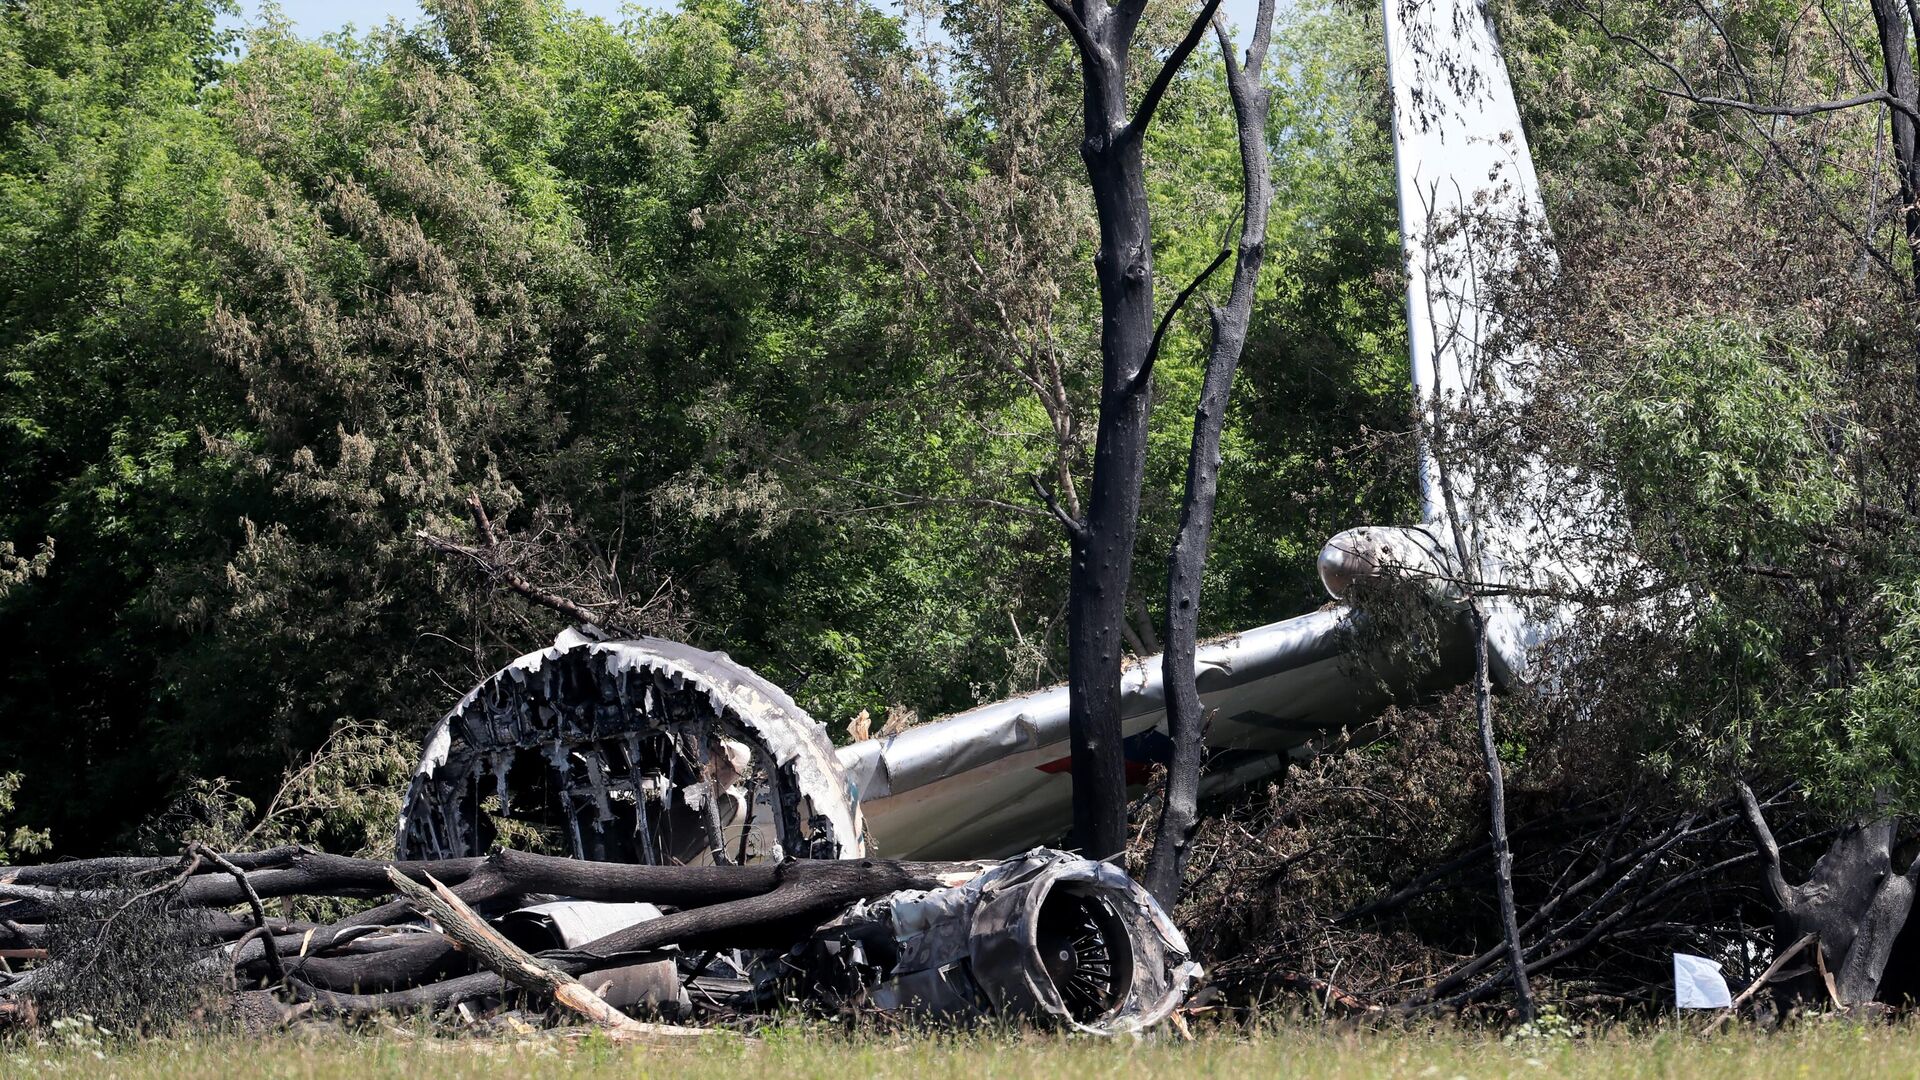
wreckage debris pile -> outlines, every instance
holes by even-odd
[[[995,1017],[1105,1034],[1140,1030],[1160,1022],[1184,1001],[1199,973],[1182,937],[1146,892],[1114,866],[1042,848],[1005,862],[919,863],[872,859],[792,860],[774,864],[665,866],[595,862],[505,850],[483,857],[394,862],[349,858],[298,848],[223,854],[194,846],[179,858],[107,859],[0,869],[0,1022],[34,1024],[78,974],[113,980],[112,929],[116,917],[163,902],[187,967],[219,978],[237,1012],[252,1018],[311,1014],[343,1018],[422,1012],[482,1018],[525,1004],[569,1010],[622,1036],[675,1036],[687,1030],[630,1018],[710,1025],[797,1003],[830,1014],[862,1009],[953,1023]],[[363,909],[329,923],[285,917],[282,897],[355,899]],[[87,933],[57,932],[83,918]]]

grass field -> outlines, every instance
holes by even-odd
[[[1606,1077],[1752,1080],[1759,1077],[1920,1078],[1920,1028],[1830,1024],[1771,1035],[1736,1032],[1711,1038],[1676,1030],[1506,1044],[1494,1038],[1449,1032],[1429,1034],[1336,1032],[1292,1026],[1252,1035],[1204,1033],[1194,1041],[1105,1042],[1034,1035],[854,1037],[820,1029],[782,1028],[751,1042],[731,1037],[667,1048],[610,1045],[600,1038],[542,1034],[519,1039],[429,1038],[407,1033],[164,1040],[127,1045],[0,1044],[0,1076],[101,1078],[252,1077],[348,1080],[372,1078],[677,1078],[696,1080],[821,1080],[1039,1077],[1051,1079],[1224,1077],[1269,1080],[1300,1078]]]

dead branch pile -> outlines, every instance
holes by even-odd
[[[1214,985],[1231,1000],[1245,1003],[1310,1002],[1313,1009],[1386,1016],[1450,1014],[1503,1002],[1512,980],[1493,896],[1491,851],[1482,828],[1485,788],[1475,778],[1469,725],[1450,724],[1438,713],[1390,716],[1394,738],[1294,766],[1285,783],[1213,815],[1197,838],[1188,895],[1176,914],[1210,964]],[[1738,797],[1703,802],[1653,791],[1571,783],[1536,761],[1530,785],[1514,791],[1513,869],[1527,969],[1548,1001],[1617,1015],[1671,1004],[1671,953],[1682,950],[1718,959],[1736,988],[1757,977],[1768,956],[1748,947],[1769,938],[1771,914]],[[1793,828],[1787,859],[1807,863],[1825,849],[1834,832],[1802,817],[1787,791],[1777,790],[1765,805]]]
[[[937,890],[980,875],[982,864],[796,860],[773,865],[667,867],[597,863],[504,850],[483,858],[396,862],[350,858],[294,847],[247,853],[220,853],[195,845],[178,858],[112,858],[0,869],[0,1016],[21,1024],[66,1007],[77,986],[112,987],[156,966],[117,952],[133,939],[113,928],[164,915],[165,932],[145,928],[183,983],[222,984],[236,1011],[257,1014],[266,991],[282,1017],[298,1011],[342,1018],[553,1000],[624,1037],[670,1035],[674,1029],[635,1023],[594,991],[628,981],[636,970],[690,951],[707,958],[685,982],[668,974],[663,992],[633,1006],[670,1006],[680,990],[708,1016],[731,1016],[747,997],[764,992],[712,958],[740,948],[787,948],[854,903],[903,890]],[[529,953],[493,925],[500,915],[555,897],[659,909],[581,944]],[[344,919],[320,925],[275,914],[273,901],[293,897],[335,897],[379,901]],[[163,989],[139,983],[119,988],[153,1006]]]

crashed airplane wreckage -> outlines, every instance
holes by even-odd
[[[580,859],[633,863],[732,866],[804,858],[1001,859],[1060,838],[1069,820],[1068,691],[1059,686],[836,749],[823,729],[783,691],[725,655],[657,639],[603,640],[572,630],[550,647],[521,657],[469,693],[433,731],[407,795],[396,844],[401,858],[458,858],[489,850],[503,817],[543,830]],[[1389,575],[1417,581],[1448,600],[1461,580],[1527,585],[1532,591],[1591,583],[1592,568],[1549,555],[1536,538],[1564,533],[1570,513],[1587,522],[1621,520],[1605,498],[1539,466],[1520,483],[1556,487],[1558,500],[1482,498],[1471,463],[1443,461],[1431,448],[1450,411],[1526,399],[1535,355],[1496,356],[1495,276],[1513,273],[1519,254],[1478,248],[1469,217],[1511,232],[1544,227],[1544,208],[1495,32],[1479,0],[1386,0],[1384,16],[1393,107],[1413,381],[1426,435],[1418,478],[1425,520],[1413,527],[1353,529],[1329,541],[1318,560],[1322,581],[1338,602],[1360,578]],[[1102,863],[1057,863],[1060,880],[1085,881],[1068,903],[1028,905],[1026,943],[1066,941],[1025,997],[986,990],[1017,957],[983,945],[981,916],[958,914],[975,899],[881,898],[861,904],[807,945],[817,994],[843,999],[851,988],[883,1007],[989,1001],[998,1010],[1110,1025],[1123,1013],[1143,1022],[1158,1010],[1127,996],[1125,966],[1149,957],[1153,985],[1176,993],[1188,968],[1179,936],[1154,904]],[[1204,645],[1196,661],[1211,750],[1202,792],[1222,792],[1270,777],[1327,735],[1368,720],[1390,701],[1386,687],[1460,682],[1468,645],[1463,623],[1441,624],[1434,672],[1387,672],[1355,655],[1354,610],[1342,603]],[[1535,651],[1552,642],[1570,613],[1494,600],[1486,613],[1496,674],[1510,686],[1533,678]],[[1167,748],[1160,662],[1147,657],[1122,677],[1128,772],[1142,779]],[[1034,853],[1003,865],[1022,868],[1059,857]]]
[[[577,1002],[568,980],[582,977],[611,1006],[672,1018],[735,1015],[793,1001],[953,1018],[1001,1016],[1105,1033],[1142,1030],[1176,1009],[1200,974],[1181,935],[1149,895],[1114,866],[1038,847],[1064,833],[1069,817],[1067,690],[1059,686],[841,748],[785,692],[725,655],[659,639],[609,640],[571,630],[551,646],[522,656],[470,692],[433,730],[405,798],[394,865],[291,851],[16,868],[0,881],[0,948],[34,950],[47,916],[94,872],[177,874],[182,902],[210,909],[248,903],[254,917],[210,916],[211,962],[278,983],[319,1012],[359,1014],[504,999],[523,986]],[[1511,260],[1470,257],[1468,231],[1448,224],[1468,214],[1542,223],[1544,211],[1497,40],[1479,0],[1385,0],[1415,398],[1435,419],[1485,386],[1509,402],[1528,393],[1524,382],[1489,368],[1481,346],[1497,329],[1488,275],[1510,272]],[[1212,751],[1202,792],[1222,792],[1270,777],[1329,733],[1366,721],[1390,701],[1378,669],[1356,661],[1351,606],[1342,603],[1204,645],[1196,661]],[[1477,498],[1472,470],[1424,453],[1419,475],[1425,521],[1411,528],[1358,528],[1334,538],[1320,555],[1320,575],[1337,602],[1360,578],[1391,575],[1421,580],[1445,599],[1453,581],[1586,580],[1581,567],[1547,566],[1526,539],[1561,524]],[[1142,777],[1166,745],[1160,663],[1152,657],[1126,670],[1123,692],[1129,773]],[[1532,651],[1551,639],[1565,615],[1495,607],[1487,621],[1502,681],[1526,681]],[[325,927],[268,918],[261,899],[294,895],[384,896],[398,888],[408,896]],[[494,850],[508,823],[538,830],[573,859]],[[1464,630],[1434,646],[1442,671],[1403,673],[1436,685],[1459,680],[1467,641]],[[39,968],[0,986],[0,1011],[30,1000]],[[893,859],[1005,859],[999,862],[897,862]]]
[[[781,857],[983,858],[1007,856],[1059,838],[1069,821],[1068,696],[1064,686],[1024,695],[835,750],[825,732],[788,695],[725,655],[656,639],[601,641],[570,631],[551,647],[522,656],[467,695],[434,730],[409,790],[398,836],[399,855],[421,859],[484,852],[500,815],[553,831],[582,859],[727,863]],[[1319,574],[1337,602],[1361,578],[1389,575],[1420,581],[1444,599],[1465,579],[1541,591],[1590,583],[1593,570],[1547,550],[1537,538],[1565,535],[1574,516],[1588,531],[1621,515],[1598,494],[1536,465],[1518,486],[1554,490],[1554,499],[1480,497],[1471,462],[1443,462],[1430,446],[1451,411],[1525,399],[1536,355],[1499,353],[1493,293],[1520,260],[1518,251],[1477,249],[1476,220],[1509,232],[1544,226],[1543,203],[1494,29],[1479,0],[1385,0],[1384,12],[1408,291],[1407,307],[1413,379],[1426,437],[1418,477],[1424,518],[1416,527],[1363,527],[1337,535],[1320,553]],[[1437,672],[1383,672],[1384,661],[1355,655],[1352,607],[1338,602],[1317,612],[1241,632],[1200,648],[1196,665],[1212,750],[1203,790],[1222,791],[1270,777],[1325,736],[1369,719],[1390,701],[1385,686],[1457,684],[1469,645],[1463,625],[1444,624],[1425,652],[1442,658]],[[1487,605],[1491,650],[1502,682],[1526,682],[1569,613],[1496,600]],[[1159,657],[1130,665],[1122,679],[1128,771],[1140,779],[1168,748]]]

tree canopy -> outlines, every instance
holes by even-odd
[[[18,814],[76,852],[130,842],[137,823],[207,776],[257,794],[347,721],[420,732],[481,674],[550,638],[561,622],[423,547],[419,532],[465,539],[476,496],[531,576],[601,603],[607,622],[732,650],[836,727],[858,711],[929,716],[1054,681],[1063,674],[1064,544],[1029,492],[1028,476],[1083,477],[1091,432],[1092,210],[1080,177],[1068,42],[1042,9],[1018,4],[936,6],[905,22],[862,5],[703,2],[614,24],[533,0],[429,5],[425,20],[310,41],[280,22],[223,32],[218,4],[153,2],[9,6],[0,22],[0,191],[4,192],[0,519],[7,560],[0,707],[28,722],[0,731],[0,755],[22,774]],[[1395,517],[1409,501],[1395,469],[1356,456],[1366,433],[1404,427],[1389,160],[1368,30],[1349,13],[1303,12],[1280,33],[1273,140],[1280,194],[1242,398],[1226,434],[1207,630],[1249,626],[1317,603],[1310,558],[1320,536],[1355,516]],[[1191,64],[1170,95],[1147,152],[1170,280],[1197,273],[1229,224],[1239,181],[1218,58]],[[1172,535],[1205,328],[1197,313],[1175,327],[1160,370],[1142,530],[1149,551]],[[1143,558],[1135,571],[1137,648],[1153,640],[1162,566]],[[1142,33],[1176,34],[1172,14]]]

